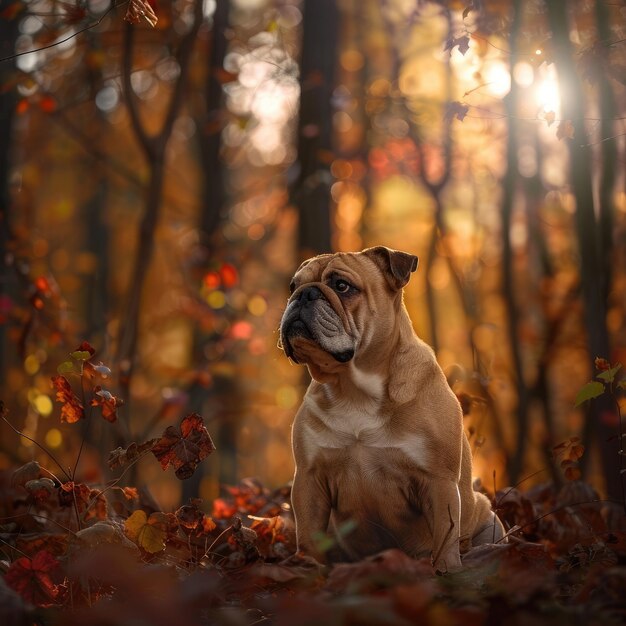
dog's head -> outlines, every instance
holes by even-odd
[[[319,255],[304,262],[297,271],[290,285],[291,295],[281,321],[279,345],[294,362],[307,364],[313,377],[319,380],[326,374],[334,373],[358,355],[384,348],[401,306],[403,289],[418,264],[417,256],[380,246],[354,253],[340,253]]]

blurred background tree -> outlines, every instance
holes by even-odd
[[[544,1],[292,0],[89,0],[4,0],[0,5],[0,243],[3,247],[0,280],[1,392],[12,422],[70,464],[83,437],[88,443],[80,465],[83,480],[102,480],[109,448],[157,433],[189,411],[201,412],[217,445],[203,472],[180,486],[150,464],[138,468],[165,509],[192,495],[213,498],[221,485],[252,474],[275,486],[291,478],[289,428],[306,381],[276,348],[276,333],[291,274],[303,258],[316,253],[382,244],[419,254],[420,266],[405,294],[417,333],[432,344],[468,410],[466,424],[474,450],[476,471],[486,486],[563,479],[551,447],[570,436],[581,436],[590,449],[581,465],[584,476],[613,498],[621,499],[616,410],[601,398],[582,410],[573,408],[575,393],[591,376],[595,356],[626,362],[624,131],[625,4],[621,2]],[[60,425],[49,380],[57,365],[85,338],[114,371],[108,386],[126,401],[115,432],[91,420],[79,428]],[[6,467],[38,455],[38,449],[2,425],[0,465]]]

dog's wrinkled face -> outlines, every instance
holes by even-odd
[[[341,253],[321,255],[304,262],[297,271],[291,283],[291,295],[280,325],[280,345],[295,363],[306,363],[313,372],[333,372],[362,352],[374,342],[384,340],[385,330],[394,320],[393,308],[398,304],[401,290],[417,266],[417,257],[380,246],[355,253]]]

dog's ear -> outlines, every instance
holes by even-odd
[[[418,257],[411,254],[391,249],[384,246],[376,246],[362,251],[375,262],[381,269],[392,289],[397,290],[401,289],[408,283],[411,273],[417,269],[418,265]]]

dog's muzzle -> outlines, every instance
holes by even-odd
[[[300,337],[310,340],[316,343],[336,360],[342,363],[350,361],[354,355],[353,342],[345,330],[341,319],[330,304],[319,287],[312,285],[303,288],[292,297],[283,315],[280,326],[280,338],[282,346],[287,356],[297,363],[299,362],[294,352],[292,343],[293,339]]]

